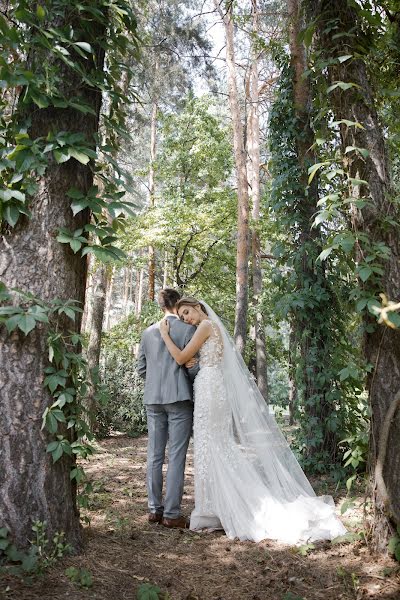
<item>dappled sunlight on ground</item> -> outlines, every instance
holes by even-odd
[[[65,558],[39,581],[30,586],[6,582],[11,589],[5,594],[3,585],[0,589],[0,597],[15,600],[81,600],[85,599],[112,600],[135,600],[138,587],[143,583],[157,584],[170,600],[352,600],[400,600],[399,574],[396,564],[391,559],[372,557],[367,547],[360,541],[344,544],[319,543],[313,548],[296,549],[271,541],[259,543],[231,541],[222,532],[202,533],[179,530],[169,530],[160,525],[149,525],[147,521],[146,470],[146,441],[144,437],[135,439],[118,435],[100,442],[97,452],[85,467],[93,485],[89,509],[84,514],[90,518],[90,526],[85,526],[85,552],[80,556]],[[87,590],[80,589],[65,577],[65,569],[70,566],[85,567],[91,571],[94,581],[93,587]],[[190,447],[187,464],[183,513],[189,515],[193,507],[193,471],[192,448]],[[359,528],[362,516],[357,506],[346,514],[345,524]],[[323,481],[318,493],[330,493]]]

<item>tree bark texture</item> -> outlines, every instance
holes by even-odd
[[[393,198],[388,157],[384,137],[375,106],[374,95],[369,79],[365,62],[360,58],[353,58],[344,62],[331,65],[328,70],[328,84],[341,81],[355,84],[359,87],[346,90],[337,88],[330,94],[336,120],[347,119],[361,124],[363,128],[349,127],[343,123],[339,126],[343,155],[348,146],[365,149],[369,152],[366,157],[355,151],[345,154],[350,177],[366,181],[368,185],[353,186],[348,195],[368,198],[368,202],[362,209],[352,208],[352,224],[355,231],[366,234],[372,242],[384,242],[390,250],[389,258],[382,263],[384,273],[378,285],[369,279],[363,286],[366,291],[370,290],[372,295],[380,291],[385,293],[390,300],[400,301],[400,259],[399,210]],[[375,514],[373,535],[376,549],[385,549],[390,529],[388,518],[400,525],[400,411],[394,412],[390,423],[385,420],[400,389],[400,330],[376,324],[367,314],[364,318],[366,326],[375,325],[366,331],[364,339],[364,350],[366,361],[374,367],[368,378],[368,387],[372,416],[370,456]],[[326,0],[312,0],[310,4],[314,16],[318,16],[316,33],[318,46],[330,57],[359,54],[361,45],[369,46],[364,36],[356,10],[344,0],[337,0],[333,3]],[[341,37],[335,41],[327,29],[334,21],[338,26],[337,33],[352,31],[353,37]],[[382,435],[387,435],[385,465],[379,465],[380,443]],[[377,484],[374,471],[377,466],[381,469],[388,500]]]
[[[229,3],[226,13],[223,13],[219,1],[214,0],[217,9],[223,21],[226,38],[226,55],[228,75],[228,86],[230,107],[233,124],[233,140],[237,182],[238,208],[238,225],[236,271],[236,307],[234,337],[237,349],[243,354],[246,345],[249,277],[249,208],[248,185],[243,125],[241,117],[237,86],[234,41],[233,12],[232,3]]]
[[[252,217],[254,225],[251,235],[252,245],[252,267],[253,301],[255,309],[255,322],[256,374],[258,388],[267,402],[268,398],[267,365],[265,334],[265,327],[261,307],[262,281],[261,256],[260,239],[258,229],[258,225],[260,221],[260,136],[259,113],[259,87],[257,47],[253,42],[252,51],[252,58],[249,76],[248,95],[249,105],[247,132],[247,149],[249,158],[248,165],[248,176],[252,205]],[[252,0],[253,30],[254,39],[257,39],[259,29],[257,0]]]
[[[76,504],[76,491],[70,480],[72,459],[66,455],[53,465],[52,456],[45,451],[51,438],[45,431],[41,431],[42,414],[54,400],[43,386],[44,370],[48,365],[47,327],[43,324],[38,326],[26,336],[17,329],[9,336],[4,327],[0,331],[0,387],[1,391],[0,424],[0,522],[10,530],[10,536],[19,547],[26,547],[32,534],[31,529],[33,520],[46,521],[49,539],[57,531],[64,531],[68,542],[78,549],[81,544],[81,532]],[[61,165],[52,160],[39,182],[39,190],[29,205],[33,217],[20,219],[15,228],[4,232],[0,239],[0,279],[10,288],[15,287],[33,294],[46,301],[74,299],[84,304],[86,276],[86,260],[73,253],[69,246],[55,241],[60,227],[75,230],[89,222],[89,215],[86,210],[73,217],[67,191],[73,186],[85,192],[93,185],[92,168],[71,159]],[[50,131],[84,132],[89,146],[94,147],[93,135],[97,132],[101,99],[100,93],[88,85],[83,85],[80,77],[63,63],[52,63],[60,75],[61,93],[66,97],[74,97],[78,92],[82,99],[96,111],[94,116],[73,110],[49,107],[40,111],[36,105],[24,109],[24,116],[31,118],[30,138],[46,137]],[[72,8],[67,10],[64,17],[51,15],[48,25],[81,27],[82,15],[78,19]],[[86,71],[103,69],[104,51],[94,44],[95,63],[91,55],[81,62],[81,68]],[[31,68],[37,73],[41,73],[44,55],[31,46],[29,60]],[[92,22],[89,26],[100,44],[105,36],[105,28]],[[60,329],[66,333],[73,328],[79,333],[80,319],[74,324],[60,320]]]

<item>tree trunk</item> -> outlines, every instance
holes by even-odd
[[[115,271],[114,265],[111,270],[111,274],[107,281],[106,303],[105,306],[104,327],[104,331],[108,331],[110,327],[110,321],[111,311],[112,299],[114,287]]]
[[[93,273],[92,273],[94,262],[94,254],[88,254],[86,258],[87,260],[87,276],[85,294],[85,298],[84,311],[82,315],[81,328],[81,332],[84,333],[90,330],[91,314],[92,303],[93,287]]]
[[[290,322],[288,358],[288,366],[289,388],[288,406],[289,410],[289,425],[293,425],[295,422],[295,418],[297,403],[297,390],[296,367],[296,352],[297,348],[295,324]]]
[[[237,86],[234,44],[233,13],[232,3],[228,3],[227,12],[223,14],[219,1],[214,0],[217,9],[223,21],[226,38],[226,55],[228,74],[228,80],[229,100],[233,124],[233,136],[237,183],[238,209],[237,257],[236,264],[236,304],[234,338],[238,350],[243,354],[245,349],[247,333],[247,325],[249,266],[249,209],[248,186],[246,163],[246,153],[244,145],[244,133],[240,110]]]
[[[169,265],[168,260],[168,254],[166,249],[164,252],[164,260],[163,279],[163,288],[166,288],[168,284],[168,269]]]
[[[122,309],[123,315],[127,315],[127,308],[129,300],[130,288],[130,271],[128,267],[129,266],[125,266],[123,270],[124,273],[123,278],[123,286],[122,305]]]
[[[365,233],[371,243],[383,242],[390,250],[389,258],[381,263],[385,272],[379,280],[371,278],[360,284],[371,296],[383,291],[392,301],[400,301],[400,259],[399,210],[392,196],[389,165],[384,138],[375,107],[374,97],[368,77],[365,62],[358,57],[341,63],[334,64],[328,68],[328,84],[338,81],[348,82],[358,85],[345,91],[338,87],[330,94],[336,120],[347,119],[361,124],[363,128],[349,127],[342,123],[340,129],[343,156],[347,147],[366,149],[369,156],[362,156],[358,151],[346,152],[346,162],[350,178],[366,181],[368,185],[354,186],[348,195],[368,198],[368,203],[361,209],[353,208],[353,226],[357,233]],[[370,450],[370,463],[373,471],[376,467],[383,469],[383,479],[377,481],[373,472],[372,482],[375,511],[374,538],[376,549],[386,549],[390,526],[388,518],[400,525],[400,412],[395,413],[388,424],[386,417],[400,388],[400,331],[371,322],[371,317],[365,313],[364,322],[367,327],[364,340],[364,350],[366,361],[374,367],[368,378],[368,387],[372,416],[372,426]],[[314,16],[318,16],[318,46],[331,58],[346,55],[359,55],[359,45],[363,40],[363,34],[357,11],[344,0],[336,0],[333,4],[326,0],[309,0]],[[354,35],[333,39],[326,26],[334,20],[339,24],[335,34],[352,31]],[[380,464],[382,455],[381,442],[388,427],[385,464]]]
[[[101,339],[107,291],[107,285],[109,277],[109,270],[106,265],[100,264],[92,278],[93,284],[91,319],[87,352],[87,359],[90,376],[89,374],[91,384],[84,405],[86,421],[93,432],[96,432],[96,415],[95,386],[98,376],[99,363],[101,347]]]
[[[127,309],[127,316],[129,315],[132,310],[134,301],[134,281],[136,277],[136,272],[132,265],[130,271],[130,286],[129,303]]]
[[[143,293],[144,285],[144,270],[143,267],[140,271],[139,280],[139,285],[137,290],[136,303],[135,312],[136,316],[140,317],[142,308]]]
[[[37,326],[26,336],[17,330],[8,335],[4,327],[0,330],[1,399],[0,418],[1,469],[0,474],[0,503],[1,525],[8,527],[16,544],[21,547],[28,546],[33,520],[47,521],[47,534],[50,540],[56,531],[64,531],[68,542],[78,549],[81,544],[81,532],[76,504],[76,491],[70,480],[70,475],[73,459],[65,454],[54,464],[46,449],[51,437],[41,429],[43,411],[55,401],[43,385],[44,369],[49,366],[47,336],[47,326]],[[75,231],[89,222],[89,214],[86,210],[73,217],[68,190],[74,187],[86,193],[93,183],[92,167],[78,162],[73,158],[61,165],[51,161],[39,182],[39,188],[30,205],[31,219],[21,218],[14,229],[3,234],[0,240],[0,279],[10,288],[17,288],[35,295],[46,301],[74,299],[84,304],[86,276],[86,261],[72,251],[69,246],[56,242],[57,231],[62,227]],[[40,109],[35,105],[24,108],[24,118],[29,117],[31,124],[28,132],[31,139],[44,138],[51,132],[65,131],[85,134],[88,145],[93,147],[93,138],[98,129],[101,95],[62,62],[56,62],[50,54],[48,63],[58,70],[62,96],[69,98],[74,97],[79,89],[80,99],[96,111],[94,116],[76,110],[51,107]],[[84,27],[91,30],[96,64],[91,54],[80,61],[80,68],[86,72],[103,70],[104,54],[101,46],[105,36],[104,26],[88,20]],[[78,17],[72,6],[63,14],[49,15],[56,27],[78,27],[83,15]],[[43,52],[32,46],[29,51],[29,60],[34,71],[39,75],[43,67]],[[66,335],[71,328],[79,332],[81,318],[76,323],[60,321],[60,331]]]
[[[248,97],[250,102],[247,131],[247,149],[249,157],[248,165],[249,183],[251,192],[252,208],[252,217],[254,225],[252,232],[252,267],[253,301],[255,309],[255,324],[256,374],[258,387],[265,400],[268,401],[267,366],[265,335],[265,327],[261,310],[262,278],[260,240],[258,230],[258,225],[260,221],[260,145],[258,73],[257,45],[253,42],[252,51],[252,63],[250,68]],[[257,0],[252,0],[253,26],[253,34],[256,40],[258,33],[258,13]]]
[[[155,191],[154,168],[156,157],[156,143],[157,123],[158,105],[157,98],[153,100],[151,119],[151,130],[150,151],[149,174],[148,186],[149,190],[149,207],[151,210],[154,206]],[[148,294],[149,300],[154,301],[155,295],[155,250],[154,246],[149,246],[148,277],[149,284]],[[155,73],[158,71],[158,60],[156,60]]]

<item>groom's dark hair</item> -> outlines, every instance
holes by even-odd
[[[174,309],[176,304],[179,300],[181,296],[175,289],[171,288],[164,288],[159,291],[158,296],[158,304],[162,310],[170,310],[170,311]]]

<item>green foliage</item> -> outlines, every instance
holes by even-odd
[[[96,174],[102,185],[102,194],[95,185],[86,195],[80,190],[70,189],[67,195],[73,200],[71,207],[74,214],[89,208],[92,214],[92,223],[74,231],[60,230],[57,241],[69,244],[74,253],[81,251],[82,256],[90,252],[101,260],[118,260],[125,256],[115,245],[115,232],[123,226],[123,215],[131,212],[131,203],[121,199],[125,191],[126,178],[112,156],[118,148],[116,128],[120,131],[126,115],[125,105],[135,98],[122,93],[120,80],[123,71],[129,80],[129,72],[123,59],[127,54],[136,59],[138,55],[136,20],[129,3],[124,0],[98,2],[96,7],[77,1],[49,0],[35,11],[30,3],[23,0],[8,3],[7,18],[0,16],[0,75],[5,92],[0,100],[4,115],[0,122],[0,219],[14,229],[22,215],[30,217],[30,202],[37,192],[39,181],[55,163],[61,164],[74,160],[81,164],[96,163]],[[31,138],[29,112],[35,104],[35,111],[58,111],[67,110],[97,116],[95,111],[79,94],[78,81],[84,81],[86,89],[107,94],[109,105],[109,116],[104,119],[105,139],[86,139],[83,133],[64,131],[50,131],[46,137]],[[62,78],[67,71],[77,85],[77,96],[66,97]],[[100,44],[106,55],[106,71],[98,68],[94,49]],[[26,60],[30,48],[34,48],[35,65]],[[90,236],[94,232],[100,243],[92,243]],[[99,29],[108,31],[99,40]],[[60,24],[55,26],[55,15]],[[15,102],[18,93],[19,101]]]
[[[156,186],[155,207],[145,210],[130,222],[124,236],[123,250],[135,252],[151,244],[162,256],[166,256],[169,278],[186,293],[195,294],[202,297],[218,308],[225,299],[234,295],[236,209],[236,196],[229,183],[232,167],[230,133],[225,123],[225,116],[220,114],[218,105],[208,97],[198,98],[189,97],[179,112],[160,116],[160,140],[157,160],[155,164]]]
[[[342,441],[346,443],[351,447],[343,454],[343,459],[346,461],[344,465],[346,467],[350,465],[354,470],[359,470],[361,465],[363,470],[365,469],[367,457],[368,457],[368,448],[369,432],[367,427],[367,429],[361,430],[356,434]]]
[[[31,335],[34,328],[46,326],[49,366],[45,368],[43,385],[48,391],[53,401],[45,410],[42,417],[42,429],[46,429],[55,439],[48,443],[46,450],[52,457],[54,464],[64,456],[86,458],[94,451],[88,441],[92,436],[82,415],[82,405],[88,391],[89,380],[86,362],[81,353],[82,337],[73,331],[69,331],[65,324],[69,322],[73,325],[77,314],[83,310],[72,300],[64,301],[57,299],[47,303],[31,294],[15,289],[11,290],[13,297],[2,284],[0,292],[3,303],[19,299],[21,304],[14,306],[9,304],[0,308],[0,324],[4,323],[10,333],[18,327],[26,335]],[[83,502],[86,482],[83,467],[76,467],[73,461],[70,477],[75,480],[81,493],[79,499]]]
[[[299,547],[297,551],[302,556],[306,556],[315,549],[315,545],[311,543],[312,544],[305,544]]]
[[[361,533],[348,532],[348,533],[342,535],[335,538],[331,541],[332,545],[346,544],[350,544],[360,540],[364,539],[364,535]]]
[[[366,333],[371,332],[374,325],[371,317],[380,305],[379,295],[385,287],[382,277],[385,270],[385,263],[391,252],[387,244],[389,229],[395,235],[399,235],[399,223],[386,213],[374,216],[374,235],[367,235],[355,222],[365,218],[366,210],[374,212],[368,182],[350,175],[349,164],[357,153],[364,163],[369,156],[369,150],[354,144],[341,149],[339,136],[345,125],[349,133],[354,132],[354,138],[367,124],[346,119],[332,120],[333,107],[330,94],[334,87],[340,87],[343,91],[343,102],[353,102],[355,84],[351,82],[337,82],[328,88],[328,69],[353,58],[363,61],[371,82],[375,82],[374,95],[387,133],[387,144],[393,156],[392,182],[387,192],[389,201],[394,207],[399,206],[398,171],[398,151],[400,147],[400,139],[398,135],[399,95],[393,92],[398,83],[393,68],[399,53],[396,42],[399,38],[399,27],[397,21],[389,22],[380,11],[374,11],[368,1],[363,8],[357,2],[351,2],[351,8],[357,16],[357,42],[354,32],[343,31],[343,24],[337,19],[327,21],[325,15],[320,15],[325,21],[325,34],[330,36],[333,29],[337,32],[330,39],[331,43],[317,48],[311,52],[309,74],[315,91],[314,102],[319,110],[314,121],[320,137],[316,145],[317,163],[309,168],[310,179],[317,171],[326,194],[318,203],[320,208],[315,217],[314,223],[321,223],[326,231],[325,246],[319,257],[322,262],[332,255],[339,264],[346,261],[353,275],[349,298],[355,304],[357,312],[364,318]],[[365,215],[361,216],[364,208]]]
[[[389,541],[388,550],[390,554],[394,556],[395,559],[399,562],[400,562],[400,524],[398,527],[397,525],[396,535],[392,536]]]
[[[133,313],[121,321],[103,336],[102,345],[100,377],[106,396],[105,401],[101,403],[97,416],[98,433],[101,438],[108,435],[114,430],[125,431],[132,435],[139,435],[147,430],[146,412],[143,403],[144,383],[137,373],[136,368],[136,362],[133,355],[134,348],[140,341],[142,331],[148,326],[162,318],[162,313],[155,302],[148,302],[144,304],[142,312],[138,319]]]
[[[168,600],[170,597],[168,593],[164,593],[158,586],[148,583],[145,583],[140,585],[137,591],[137,600]]]
[[[66,569],[65,574],[71,582],[77,585],[82,588],[87,589],[93,586],[93,577],[91,573],[88,569],[76,567],[72,566]]]
[[[143,403],[144,384],[136,371],[136,362],[131,355],[129,359],[117,352],[107,352],[106,348],[103,352],[104,366],[101,373],[103,385],[107,392],[107,401],[100,406],[96,419],[99,437],[104,437],[108,435],[114,430],[127,432],[132,435],[138,435],[147,431],[146,412]]]
[[[32,528],[34,539],[30,541],[30,548],[26,551],[19,550],[9,539],[9,532],[6,527],[0,528],[0,573],[8,573],[19,576],[25,579],[33,576],[40,575],[48,568],[54,565],[58,560],[71,551],[70,545],[65,543],[63,532],[54,534],[51,544],[46,535],[46,522],[34,521]]]

